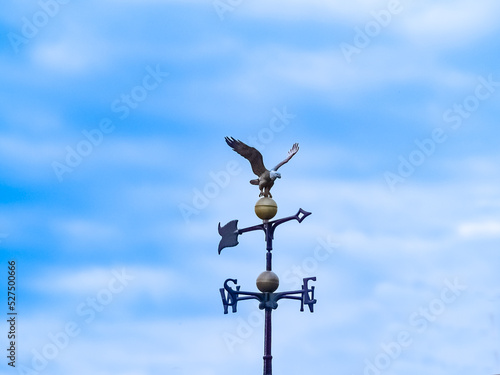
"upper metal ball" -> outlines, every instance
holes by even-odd
[[[267,197],[264,197],[258,200],[255,206],[255,212],[258,217],[263,220],[269,220],[273,218],[276,214],[278,209],[276,202],[271,198]]]

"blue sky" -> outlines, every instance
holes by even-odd
[[[273,366],[276,373],[332,373],[350,375],[492,374],[500,371],[500,290],[498,277],[500,224],[498,127],[500,91],[498,3],[494,1],[271,1],[94,1],[42,0],[9,2],[0,16],[1,48],[0,154],[1,172],[0,244],[3,264],[2,288],[7,288],[7,261],[17,262],[16,369],[0,362],[0,374],[192,375],[253,374],[262,371],[263,319],[256,302],[243,301],[235,314],[224,315],[219,290],[226,278],[237,278],[243,290],[255,291],[255,279],[265,268],[265,246],[261,232],[242,235],[238,246],[217,254],[217,225],[238,218],[242,227],[259,224],[252,209],[259,196],[249,164],[226,145],[223,137],[231,135],[260,149],[268,168],[283,159],[294,142],[300,142],[300,152],[280,170],[282,177],[271,190],[279,206],[278,217],[294,215],[300,207],[314,213],[300,224],[292,222],[277,228],[273,261],[283,291],[298,288],[302,276],[317,276],[315,313],[301,312],[296,301],[283,301],[273,315]],[[4,294],[1,342],[7,349],[6,299]]]

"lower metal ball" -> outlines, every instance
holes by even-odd
[[[256,281],[257,288],[262,292],[266,292],[271,293],[277,290],[279,285],[279,279],[277,275],[273,272],[271,271],[263,271],[258,277]]]

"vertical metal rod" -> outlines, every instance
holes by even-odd
[[[265,322],[264,345],[264,356],[263,358],[264,362],[263,375],[272,375],[272,365],[271,344],[272,340],[271,337],[272,333],[271,320],[272,308],[265,308]]]
[[[268,271],[272,271],[272,253],[271,255],[272,247],[273,234],[272,231],[272,226],[270,226],[268,222],[264,222],[266,238],[266,247],[267,251],[266,258],[266,270]]]
[[[272,339],[272,308],[267,307],[265,310],[265,316],[264,339],[264,354],[263,361],[264,359],[263,374],[266,375],[272,375],[272,357],[271,353]],[[265,222],[266,244],[267,253],[266,256],[266,271],[272,271],[272,248],[273,232],[272,226]]]
[[[273,250],[272,249],[273,231],[273,226],[268,223],[269,222],[264,221],[264,225],[266,237],[266,249],[269,251]]]

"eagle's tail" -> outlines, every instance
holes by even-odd
[[[253,185],[259,185],[259,179],[258,179],[249,180],[251,181],[249,182]]]

